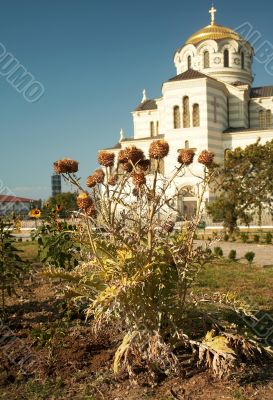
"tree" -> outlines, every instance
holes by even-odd
[[[78,209],[76,202],[77,193],[68,192],[64,192],[66,193],[59,193],[52,197],[50,197],[46,203],[47,207],[52,208],[60,207],[62,210],[62,212],[68,212],[73,211]]]
[[[227,151],[223,166],[218,166],[218,175],[217,184],[214,191],[217,193],[217,198],[211,203],[207,207],[209,213],[215,220],[222,221],[231,234],[236,230],[239,219],[248,225],[257,213],[261,224],[262,212],[266,211],[273,214],[273,140],[262,145],[259,140],[255,143],[250,145],[243,149],[239,147],[234,150]]]

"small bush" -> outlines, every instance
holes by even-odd
[[[247,243],[249,239],[249,237],[247,233],[241,233],[241,239],[243,243]]]
[[[254,243],[259,243],[260,241],[260,236],[256,234],[255,234],[253,238]]]
[[[232,261],[236,261],[237,255],[237,254],[236,250],[231,250],[228,256],[229,260]]]
[[[248,262],[250,266],[252,264],[255,257],[255,253],[253,252],[247,252],[245,255],[245,258]]]
[[[215,247],[214,250],[214,254],[218,257],[223,257],[223,251],[221,247]]]
[[[272,239],[273,237],[271,232],[267,232],[265,240],[267,244],[272,244]]]
[[[229,240],[229,235],[227,234],[225,234],[223,239],[224,239],[225,242],[228,242]]]

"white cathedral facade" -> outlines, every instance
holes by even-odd
[[[154,99],[148,99],[144,90],[142,102],[133,112],[134,135],[131,139],[121,137],[120,143],[110,150],[117,152],[122,148],[134,145],[140,148],[147,154],[151,142],[156,139],[164,139],[170,144],[170,151],[164,162],[164,174],[167,178],[173,172],[177,159],[177,150],[183,148],[195,148],[197,154],[205,149],[213,151],[217,162],[222,162],[227,149],[233,149],[239,146],[244,147],[260,138],[262,143],[273,139],[272,113],[273,109],[273,86],[261,87],[252,87],[253,79],[252,69],[254,50],[251,45],[232,29],[216,24],[215,19],[215,10],[213,6],[210,11],[211,17],[211,23],[192,35],[175,53],[174,62],[177,72],[176,76],[164,82],[162,89],[162,97]],[[178,189],[189,188],[178,206],[180,211],[189,213],[196,203],[195,192],[196,178],[189,174],[175,182]],[[193,168],[195,173],[200,172],[201,166],[196,162]],[[207,199],[211,198],[208,192]]]

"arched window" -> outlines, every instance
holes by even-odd
[[[150,133],[151,137],[154,137],[155,135],[155,126],[153,121],[151,121],[150,124]]]
[[[156,124],[156,135],[160,134],[159,133],[159,121],[157,121]]]
[[[190,118],[189,101],[189,97],[185,96],[183,99],[183,127],[185,128],[190,127]]]
[[[267,110],[266,113],[266,127],[272,127],[272,114],[271,110]]]
[[[205,51],[203,55],[204,59],[204,68],[209,68],[210,66],[210,56],[208,51]]]
[[[189,149],[189,142],[187,139],[185,142],[185,149]]]
[[[242,51],[241,56],[241,68],[244,69],[245,69],[245,55]]]
[[[262,109],[261,112],[260,110],[258,116],[259,122],[259,126],[260,128],[264,128],[265,126],[265,113]]]
[[[227,50],[224,50],[224,67],[229,67],[229,50],[225,49]]]
[[[187,56],[189,57],[187,59],[188,69],[190,69],[192,65],[192,61],[191,56]]]
[[[179,106],[175,106],[173,110],[174,125],[174,129],[178,129],[181,128],[181,123],[180,108]]]
[[[199,108],[199,104],[194,104],[193,107],[193,127],[199,127],[200,125],[200,117]]]

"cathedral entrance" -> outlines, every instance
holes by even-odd
[[[195,215],[197,207],[197,201],[195,193],[194,187],[190,186],[185,186],[179,190],[178,195],[177,201],[178,217],[180,221],[189,220],[191,220]]]

